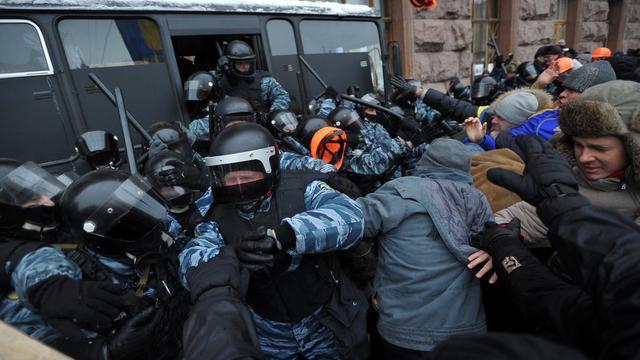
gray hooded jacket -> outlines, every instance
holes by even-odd
[[[403,348],[424,351],[429,351],[446,338],[454,335],[484,333],[486,329],[479,282],[467,268],[468,256],[477,251],[469,242],[470,237],[483,230],[485,222],[493,220],[490,206],[481,192],[470,186],[471,178],[468,172],[470,165],[470,155],[463,144],[454,140],[442,139],[432,143],[417,165],[415,175],[396,179],[385,184],[376,191],[358,200],[365,214],[365,236],[379,238],[379,257],[374,286],[379,304],[378,330],[386,341]]]

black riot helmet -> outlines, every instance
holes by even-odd
[[[296,130],[298,126],[298,120],[295,114],[289,111],[285,110],[279,110],[271,113],[270,116],[269,123],[281,134],[288,135],[293,134]]]
[[[101,130],[97,130],[95,131],[89,131],[81,134],[75,144],[75,148],[81,158],[85,160],[90,165],[92,169],[97,169],[107,167],[116,168],[120,161],[120,157],[118,147],[118,140],[116,136],[109,132]]]
[[[160,233],[167,211],[150,184],[138,175],[130,175],[124,172],[110,169],[103,169],[90,172],[82,176],[67,188],[60,200],[63,221],[71,231],[86,247],[100,255],[136,264],[151,256],[157,255],[162,247],[162,241]]]
[[[256,57],[251,47],[246,42],[239,40],[233,40],[227,44],[224,51],[224,55],[228,59],[229,65],[229,74],[234,78],[246,80],[253,80],[255,76],[256,66]],[[237,66],[239,64],[244,64],[248,65],[248,69],[244,71],[239,70]]]
[[[210,121],[210,134],[218,135],[223,129],[232,124],[242,122],[247,122],[256,123],[256,116],[252,105],[245,99],[238,97],[228,97],[218,102],[215,108],[212,121]]]
[[[180,214],[185,212],[189,209],[194,197],[194,189],[180,185],[169,186],[165,185],[159,180],[159,176],[162,171],[172,170],[185,164],[191,162],[172,150],[163,150],[152,157],[145,163],[144,174],[158,194],[164,199],[169,211],[175,214]]]
[[[177,153],[186,158],[191,158],[192,154],[191,141],[188,136],[187,131],[179,122],[160,122],[153,124],[149,127],[148,132],[151,137],[151,143],[156,142],[164,143],[168,149]],[[153,152],[150,156],[155,156]]]
[[[55,226],[57,222],[55,215],[55,203],[60,194],[64,191],[65,185],[45,170],[32,162],[22,163],[13,159],[0,159],[0,229],[7,229],[19,228],[26,222],[42,228]]]
[[[188,79],[184,83],[184,92],[185,100],[190,101],[205,101],[209,99],[217,83],[212,74],[206,71],[199,71],[190,75]]]
[[[516,70],[516,75],[519,80],[528,85],[533,84],[539,75],[537,70],[533,62],[529,61],[528,62],[524,62],[519,65]]]
[[[279,153],[274,139],[270,132],[262,126],[251,123],[241,123],[224,129],[213,141],[209,152],[210,156],[204,159],[209,169],[211,176],[213,194],[216,202],[225,203],[245,204],[254,202],[266,196],[273,190],[277,183],[279,170]]]
[[[497,85],[498,85],[496,80],[489,76],[484,76],[475,79],[471,87],[471,97],[473,104],[478,106],[487,105],[494,99],[498,92]]]
[[[297,128],[294,136],[302,145],[308,149],[310,149],[311,141],[313,137],[317,130],[327,127],[331,127],[333,125],[327,119],[319,115],[313,115],[305,118],[301,121]]]
[[[358,113],[354,110],[347,107],[342,106],[338,106],[329,114],[328,118],[331,123],[340,128],[348,132],[355,133],[359,133],[363,126],[362,121]]]

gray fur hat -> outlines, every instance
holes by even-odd
[[[563,84],[563,87],[574,91],[583,92],[587,89],[593,86],[610,81],[616,80],[616,76],[614,70],[608,61],[594,61],[596,62],[588,63],[581,67],[570,72]]]
[[[594,86],[585,91],[577,100],[566,105],[561,111],[559,123],[562,133],[554,137],[554,145],[558,151],[568,158],[572,164],[576,164],[573,148],[573,136],[582,137],[598,137],[611,135],[620,137],[624,143],[626,152],[632,166],[633,174],[633,180],[636,186],[640,187],[640,83],[630,81],[616,80]]]

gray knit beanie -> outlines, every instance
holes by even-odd
[[[472,154],[468,152],[466,146],[461,142],[456,140],[444,138],[439,138],[430,143],[430,144],[425,152],[416,165],[416,168],[433,167],[445,167],[460,170],[467,173],[471,167],[471,160]]]
[[[578,69],[574,69],[567,77],[563,84],[563,87],[582,93],[589,87],[617,79],[614,70],[609,62],[601,60],[586,64]]]
[[[504,98],[501,102],[499,102],[494,110],[496,115],[508,122],[519,126],[528,120],[528,118],[536,112],[538,108],[538,102],[536,96],[527,92],[518,92]]]

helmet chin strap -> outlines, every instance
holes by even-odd
[[[258,199],[250,202],[242,203],[237,203],[236,206],[237,209],[244,213],[253,213],[257,211],[260,207],[263,201],[272,195],[269,191],[269,193],[264,195]]]

